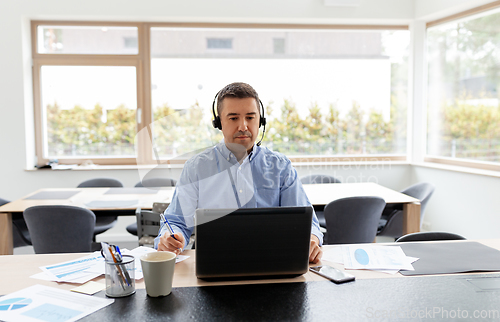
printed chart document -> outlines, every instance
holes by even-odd
[[[384,270],[414,270],[412,264],[412,259],[407,258],[400,246],[360,246],[354,245],[352,246],[343,246],[343,255],[344,265],[346,269],[361,269]]]
[[[75,321],[113,303],[114,299],[98,298],[40,285],[35,285],[19,291],[0,297],[0,320],[5,321],[28,322],[38,321],[57,322],[66,322]]]
[[[104,265],[104,259],[98,251],[89,255],[74,260],[52,265],[40,267],[44,274],[38,274],[31,276],[34,278],[60,282],[79,283],[84,283],[97,277],[102,274],[90,273],[86,272],[87,269],[100,262]]]

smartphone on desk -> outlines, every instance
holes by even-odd
[[[309,270],[330,280],[338,284],[353,281],[355,280],[355,276],[330,266],[326,265],[322,265],[320,266],[310,267]]]

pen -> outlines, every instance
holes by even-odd
[[[111,255],[114,262],[115,263],[119,263],[116,256],[115,257],[115,252],[112,246],[109,246],[109,251]],[[118,271],[118,272],[127,285],[130,285],[123,274],[121,267],[118,264],[116,267]],[[125,289],[125,286],[121,279],[119,279],[119,281],[123,288]]]
[[[118,262],[122,262],[122,255],[119,246],[112,246],[115,248],[116,254],[115,252],[115,257],[116,257]],[[130,286],[132,282],[130,276],[126,267],[123,267],[123,271],[125,275],[127,284]]]
[[[174,238],[175,240],[180,241],[174,236],[174,232],[169,222],[163,214],[164,213],[160,213],[161,219],[161,220],[165,222],[166,225],[168,230],[169,230],[170,236]]]

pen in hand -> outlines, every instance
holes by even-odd
[[[178,241],[180,241],[175,237],[174,232],[170,224],[166,218],[163,213],[160,213],[161,219],[166,225],[167,228],[169,232],[171,237]]]

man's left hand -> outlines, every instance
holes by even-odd
[[[322,256],[322,250],[319,245],[319,240],[317,236],[313,235],[311,235],[310,245],[309,262],[315,264],[319,262]]]

